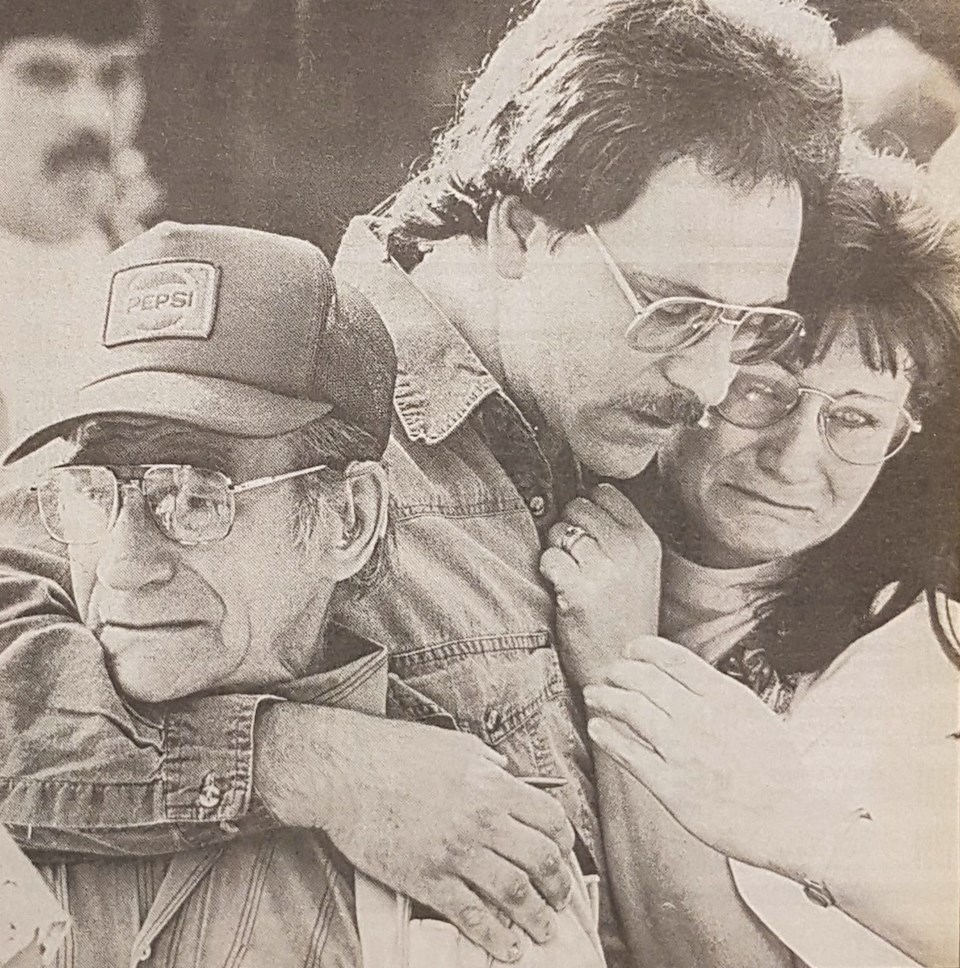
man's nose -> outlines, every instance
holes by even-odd
[[[793,411],[775,424],[763,431],[757,454],[757,464],[773,476],[786,481],[800,481],[811,476],[824,457],[825,445],[821,435],[819,416],[823,400],[816,396],[803,394]]]
[[[93,77],[82,75],[75,79],[63,96],[62,105],[62,112],[77,128],[88,128],[100,134],[109,136],[111,130],[114,106],[114,96],[112,91],[102,85]]]
[[[124,500],[116,522],[102,543],[102,552],[97,562],[96,571],[98,580],[110,588],[126,591],[134,591],[150,585],[161,585],[171,580],[176,572],[176,545],[162,535],[150,518],[143,496],[136,487],[128,486],[123,489]]]
[[[731,355],[734,329],[730,326],[717,325],[706,337],[695,344],[671,355],[664,361],[663,368],[664,375],[673,384],[694,393],[705,406],[715,405],[724,398],[737,372],[737,366],[731,362]]]

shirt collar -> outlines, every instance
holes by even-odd
[[[307,674],[297,679],[269,687],[266,691],[273,695],[298,703],[340,707],[375,715],[385,715],[388,678],[387,650],[384,646],[356,635],[333,622],[327,629],[321,654],[321,661]]]
[[[442,442],[466,420],[486,398],[503,390],[462,336],[436,306],[415,287],[408,275],[388,257],[385,243],[375,229],[384,222],[367,216],[353,219],[344,235],[335,263],[337,278],[359,290],[371,301],[382,317],[396,345],[398,368],[394,405],[402,427],[410,440],[434,444]]]

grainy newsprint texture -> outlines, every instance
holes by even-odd
[[[0,968],[834,968],[959,968],[960,940],[960,3],[943,0],[0,0]]]

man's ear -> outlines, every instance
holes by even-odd
[[[501,277],[509,279],[521,279],[526,267],[530,245],[539,234],[545,231],[545,224],[514,196],[502,196],[492,204],[487,223],[487,243],[494,267]]]
[[[348,579],[362,569],[372,556],[377,544],[386,533],[388,496],[386,471],[381,464],[372,461],[351,463],[343,477],[343,502],[340,512],[340,536],[336,537],[328,551],[331,575],[338,581]]]

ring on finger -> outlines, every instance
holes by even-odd
[[[588,532],[576,525],[568,524],[565,529],[559,543],[560,549],[572,556],[574,547],[578,541],[585,537],[589,537]]]

